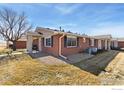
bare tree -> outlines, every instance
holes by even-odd
[[[27,20],[27,17],[26,17],[24,12],[20,13],[20,14],[10,9],[6,8],[5,8],[1,10],[0,11],[0,35],[7,41],[11,41],[13,44],[13,49],[15,52],[16,48],[16,41],[18,41],[22,36],[23,35],[27,32],[31,30],[32,29],[32,25],[29,24]]]

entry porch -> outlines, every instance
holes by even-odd
[[[26,48],[28,53],[32,53],[34,49],[35,50],[40,51],[41,53],[42,49],[41,45],[42,43],[42,34],[41,34],[34,32],[28,32],[27,35],[27,44]]]

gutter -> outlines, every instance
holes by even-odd
[[[66,59],[68,58],[63,55],[62,54],[62,45],[61,47],[62,42],[61,44],[62,38],[66,35],[63,34],[59,39],[59,56],[65,59]]]

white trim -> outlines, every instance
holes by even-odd
[[[40,52],[41,51],[42,51],[41,41],[42,43],[41,38],[41,37],[38,38],[38,42],[39,48],[38,46]]]
[[[107,44],[108,40],[106,38],[105,43],[105,50],[109,49],[108,48],[108,42]]]
[[[111,42],[112,41],[108,40],[108,50],[112,49],[110,48],[111,44]]]
[[[63,34],[59,39],[59,56],[65,59],[66,59],[68,58],[63,55],[62,54],[62,45],[61,41],[62,43],[62,38],[66,35]]]
[[[83,37],[83,43],[86,43],[86,39],[87,38]]]
[[[50,47],[48,48],[53,47],[51,45],[49,46],[46,45],[46,39],[50,38],[51,40],[51,36],[47,36],[49,37],[44,37],[44,47]],[[52,39],[50,42],[52,43]]]
[[[114,47],[118,47],[118,41],[114,41]]]
[[[102,41],[100,40],[98,40],[98,49],[102,49]]]
[[[94,46],[94,39],[93,38],[89,40],[91,40],[91,46]]]
[[[27,38],[27,44],[26,48],[27,46],[27,50],[30,54],[32,52],[32,48],[33,38],[32,40],[33,37],[28,35]]]
[[[74,48],[78,46],[76,46],[67,46],[67,48]]]

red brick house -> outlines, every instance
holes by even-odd
[[[122,48],[120,49],[124,48],[124,38],[113,38],[111,41],[111,46],[115,48]]]
[[[64,58],[68,55],[79,53],[84,51],[89,48],[97,48],[99,50],[110,50],[111,42],[111,35],[104,35],[94,36],[82,35],[69,32],[65,32],[57,30],[46,28],[37,27],[35,31],[36,32],[28,32],[26,35],[16,42],[16,45],[17,49],[27,49],[28,52],[32,52],[34,46],[38,48],[38,51],[45,52],[51,54],[55,56],[59,56]]]
[[[89,48],[97,48],[97,50],[110,50],[112,48],[124,48],[124,38],[112,38],[112,36],[110,35],[102,35],[94,36],[82,35],[69,32],[65,32],[53,29],[38,27],[37,27],[35,31],[36,32],[29,32],[24,36],[16,42],[16,45],[17,49],[27,49],[28,52],[32,52],[33,50],[33,46],[37,46],[38,50],[38,51],[45,52],[51,54],[55,56],[60,56],[66,58],[67,54],[68,55],[79,53],[84,51]]]
[[[124,48],[124,38],[118,38],[118,45],[120,48]]]
[[[23,37],[17,41],[16,44],[16,48],[19,49],[25,49],[26,48],[27,38],[25,36],[21,36]]]
[[[26,36],[22,36],[21,39],[19,39],[16,43],[16,48],[19,49],[26,49],[26,46],[27,40]],[[7,48],[11,47],[12,43],[11,41],[7,41],[6,44],[6,45]]]
[[[38,46],[38,50],[44,52],[46,52],[55,56],[60,56],[66,58],[67,55],[69,55],[82,52],[86,50],[88,48],[93,48],[109,50],[110,48],[110,43],[111,37],[110,35],[96,36],[92,36],[76,34],[69,32],[65,32],[57,30],[53,30],[53,29],[37,27],[35,31],[36,32],[28,32],[27,35],[27,48],[28,52],[32,52],[32,47],[33,45],[37,45]]]

